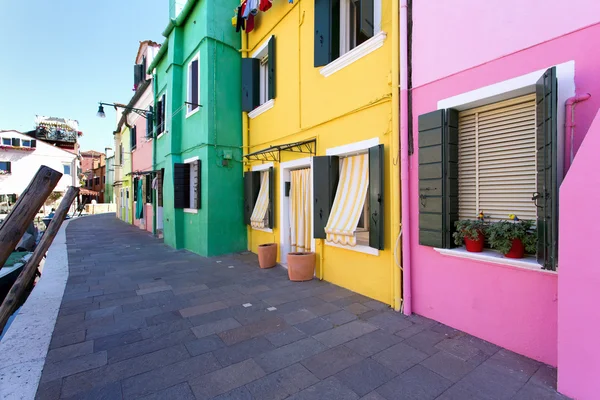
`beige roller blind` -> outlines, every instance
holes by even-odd
[[[529,95],[459,113],[459,219],[475,219],[480,210],[493,221],[507,218],[509,214],[515,214],[521,219],[535,220],[537,211],[531,198],[536,189],[536,174],[535,95]]]

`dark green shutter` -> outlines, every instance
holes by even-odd
[[[36,148],[36,141],[34,138],[32,141],[31,139],[31,143],[30,147],[32,148]]]
[[[538,208],[537,213],[538,245],[537,259],[544,269],[555,270],[557,263],[558,231],[558,176],[557,159],[558,155],[557,146],[558,129],[557,124],[557,109],[558,105],[557,96],[558,92],[557,87],[556,68],[552,67],[546,71],[536,84],[537,164],[537,191],[534,195],[534,199]]]
[[[134,202],[137,201],[138,197],[138,178],[134,178],[133,183],[133,190],[134,196],[133,198]]]
[[[384,248],[384,182],[384,144],[369,148],[369,204],[370,208],[369,215],[369,246],[376,249],[383,250]]]
[[[364,38],[371,38],[374,34],[374,0],[360,0],[360,33],[366,37]]]
[[[191,168],[193,168],[194,172],[196,175],[196,187],[195,200],[195,204],[193,204],[193,208],[198,209],[202,208],[201,207],[201,161],[200,160],[196,161],[191,164]]]
[[[199,106],[199,60],[194,60],[191,67],[192,71],[191,72],[191,103],[193,103],[190,108],[193,110],[197,109]]]
[[[274,195],[275,191],[274,168],[270,167],[268,171],[269,177],[269,195],[268,216],[269,228],[273,229],[274,225],[274,215],[275,217],[274,209],[275,199]]]
[[[419,244],[442,248],[451,248],[453,242],[451,237],[455,221],[458,219],[458,112],[452,109],[447,110],[439,110],[426,114],[420,115],[418,119],[419,141]]]
[[[314,238],[326,239],[325,229],[335,197],[339,179],[339,157],[335,156],[317,156],[313,158],[313,192],[314,196],[313,221]]]
[[[260,60],[253,58],[244,58],[241,65],[242,67],[242,111],[250,112],[259,106],[260,99],[259,76]]]
[[[162,116],[161,112],[162,108],[162,96],[161,99],[157,101],[156,106],[156,113],[155,117],[156,123],[156,131],[157,135],[161,133],[162,121]]]
[[[136,126],[134,126],[130,128],[130,150],[134,150],[136,147]]]
[[[20,139],[16,138],[12,138],[12,146],[15,147],[19,147],[20,145]]]
[[[163,94],[161,99],[160,106],[161,120],[160,133],[164,132],[166,127],[166,94]]]
[[[246,225],[250,225],[251,221],[251,217],[254,207],[260,188],[260,171],[249,171],[244,173],[244,221]]]
[[[146,137],[149,138],[153,137],[153,122],[154,116],[153,107],[149,105],[149,109],[147,114],[146,115]]]
[[[332,40],[331,29],[332,9],[331,0],[315,0],[315,10],[314,25],[315,29],[314,40],[314,66],[317,67],[327,65],[332,59]]]
[[[275,98],[276,94],[276,47],[275,36],[271,36],[268,45],[268,99],[270,100]]]
[[[145,195],[146,199],[146,203],[152,203],[152,176],[153,175],[149,174],[147,175],[146,176],[146,183],[145,181],[146,187]]]
[[[142,82],[144,74],[143,68],[143,64],[135,64],[134,67],[134,86],[137,90],[138,85]]]
[[[157,175],[158,178],[157,183],[157,205],[161,207],[163,206],[163,190],[164,172],[164,168],[161,168],[161,169]]]
[[[190,169],[188,164],[176,163],[174,165],[174,208],[180,208],[178,209],[186,208],[190,208]]]

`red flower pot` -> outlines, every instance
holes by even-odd
[[[472,240],[467,236],[464,237],[465,246],[468,252],[482,252],[484,247],[484,236],[482,232],[478,232],[478,239],[476,240]]]
[[[505,257],[509,258],[513,258],[517,259],[525,257],[524,256],[525,251],[523,243],[520,239],[513,239],[512,246],[508,253],[505,254]]]

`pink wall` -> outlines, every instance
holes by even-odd
[[[413,33],[413,64],[420,67],[413,69],[413,87],[430,82],[561,36],[567,32],[571,32],[599,22],[600,10],[600,2],[596,0],[571,0],[567,2],[555,0],[497,0],[493,1],[469,0],[456,0],[452,1],[437,1],[434,6],[428,1],[413,1],[414,24]]]
[[[577,399],[597,399],[600,392],[600,347],[598,340],[600,328],[600,314],[597,310],[600,300],[600,261],[595,251],[600,233],[600,174],[598,174],[598,149],[600,149],[600,113],[598,113],[560,189],[560,227],[559,262],[560,268],[559,291],[561,297],[558,310],[559,314],[558,347],[559,375],[558,388],[562,393]]]
[[[411,227],[413,308],[414,312],[437,320],[517,352],[555,366],[557,365],[557,332],[558,328],[557,275],[545,272],[531,271],[442,256],[429,247],[418,245],[418,223]],[[439,100],[572,60],[575,60],[575,81],[577,93],[588,92],[592,94],[592,99],[577,106],[577,122],[575,147],[577,151],[600,105],[600,81],[597,77],[600,63],[600,24],[494,60],[490,60],[479,66],[439,79],[443,76],[477,62],[472,54],[466,61],[455,55],[446,57],[445,62],[433,61],[438,55],[422,54],[414,59],[413,71],[439,80],[413,89],[413,119],[417,122],[418,115],[435,110]],[[444,26],[434,27],[428,22],[424,23],[422,15],[428,18],[432,8],[423,9],[421,4],[421,11],[413,14],[415,37],[427,34],[438,37],[437,45],[423,48],[423,41],[413,44],[414,51],[437,53],[446,51],[446,32]],[[418,221],[418,151],[411,157],[410,186],[410,216],[413,221]],[[460,30],[471,22],[454,19],[452,25]],[[484,3],[471,1],[470,8],[479,13]],[[418,141],[418,130],[415,122],[413,134],[416,149]],[[427,26],[430,32],[422,31]],[[444,36],[443,44],[438,40]],[[559,133],[565,128],[559,127]]]
[[[137,119],[135,123],[137,135],[136,148],[132,154],[132,171],[151,171],[153,168],[153,145],[152,141],[146,138],[146,119],[140,116]],[[146,222],[145,229],[152,232],[152,228],[153,220],[152,216],[153,211],[151,206],[146,205],[144,211],[144,218]],[[141,223],[134,216],[134,225],[140,227]],[[150,88],[146,90],[151,92],[151,85]]]

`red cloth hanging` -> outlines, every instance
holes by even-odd
[[[272,5],[272,1],[270,0],[260,0],[259,6],[259,10],[263,12],[265,12],[270,9]]]

